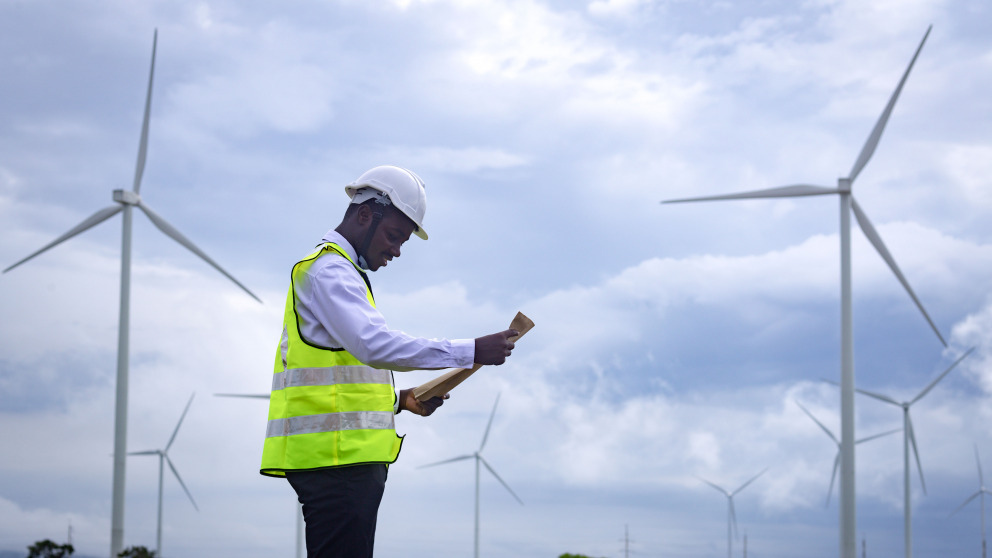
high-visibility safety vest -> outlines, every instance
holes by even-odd
[[[391,372],[367,366],[343,349],[316,346],[304,340],[300,332],[300,319],[295,308],[294,286],[319,257],[345,257],[365,279],[367,300],[374,308],[375,304],[367,277],[341,247],[333,243],[325,243],[294,266],[284,316],[282,338],[276,354],[266,433],[260,471],[265,476],[284,477],[286,471],[308,470],[368,463],[392,463],[397,459],[403,439],[395,433],[394,414],[395,395]]]

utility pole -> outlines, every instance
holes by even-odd
[[[624,539],[621,540],[624,544],[622,551],[624,558],[629,558],[630,554],[630,542],[628,525],[626,523],[625,528]]]

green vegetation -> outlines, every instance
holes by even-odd
[[[29,554],[26,558],[64,558],[70,556],[74,553],[74,547],[70,544],[60,545],[48,539],[44,539],[28,547]]]
[[[143,546],[133,546],[127,548],[117,555],[120,558],[155,558],[155,552],[150,550]]]

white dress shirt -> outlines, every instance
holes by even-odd
[[[299,316],[301,336],[311,344],[331,348],[343,348],[362,362],[374,368],[402,371],[422,369],[469,368],[473,365],[475,345],[473,339],[450,340],[418,338],[388,327],[382,314],[367,301],[365,282],[351,262],[333,253],[324,253],[312,264],[302,279],[295,282],[296,310]],[[344,237],[332,228],[321,241],[335,243],[356,262],[357,252]]]

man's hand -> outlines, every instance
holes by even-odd
[[[510,355],[514,347],[514,343],[508,339],[518,335],[517,331],[513,329],[509,329],[501,332],[481,337],[475,339],[475,353],[474,362],[479,364],[488,365],[499,365],[504,363],[506,358]]]
[[[442,397],[437,396],[422,402],[417,400],[413,393],[413,389],[400,390],[399,399],[399,411],[406,410],[421,416],[429,416],[439,407],[443,404],[443,401],[449,398],[451,394],[446,394]]]

